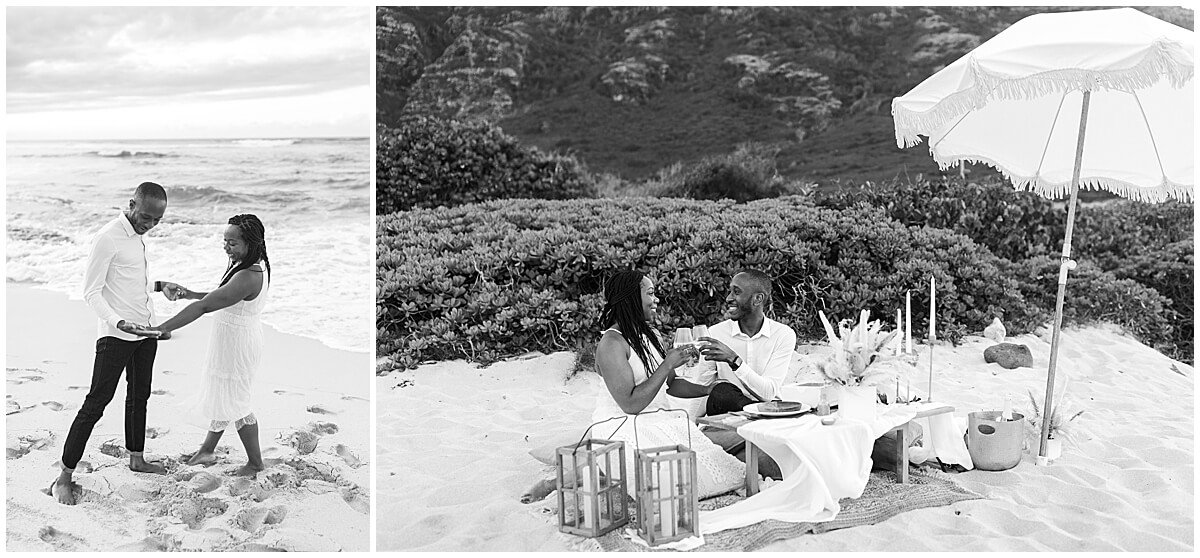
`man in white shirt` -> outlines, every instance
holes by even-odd
[[[125,442],[130,454],[130,470],[160,474],[166,471],[161,465],[146,462],[143,455],[145,438],[147,402],[151,391],[152,369],[157,347],[157,339],[133,334],[136,325],[150,325],[154,318],[147,260],[143,235],[157,225],[164,215],[167,203],[165,190],[158,184],[146,182],[139,185],[125,210],[101,229],[94,238],[87,261],[83,289],[84,298],[99,317],[95,359],[89,392],[74,420],[64,443],[61,474],[52,487],[53,496],[62,504],[73,505],[72,477],[94,426],[115,394],[122,372],[126,371]],[[168,295],[177,287],[167,282],[164,287]]]
[[[765,310],[771,303],[772,279],[761,271],[749,269],[736,274],[731,280],[725,315],[727,319],[709,328],[710,336],[700,339],[708,344],[701,350],[707,360],[716,362],[718,382],[712,385],[706,407],[706,414],[713,415],[739,410],[749,403],[770,401],[777,398],[781,385],[789,370],[796,344],[796,335],[790,327],[765,316]]]

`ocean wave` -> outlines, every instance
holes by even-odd
[[[161,158],[178,157],[174,154],[164,153],[150,151],[124,150],[98,150],[84,153],[84,155],[111,158]]]
[[[237,140],[232,140],[232,143],[240,146],[249,147],[270,147],[285,146],[299,143],[303,140],[297,139],[241,139]]]
[[[362,214],[369,214],[369,209],[374,204],[373,200],[358,198],[351,198],[345,200],[333,207],[333,211],[347,211],[357,215],[361,210]]]
[[[168,188],[168,198],[171,203],[181,203],[187,205],[202,203],[249,203],[253,197],[243,194],[226,191],[218,188],[206,186],[175,186]]]
[[[357,190],[369,188],[370,183],[368,178],[359,176],[353,177],[334,177],[326,178],[317,182],[321,184],[333,186],[343,189],[350,190]]]
[[[68,243],[73,242],[71,238],[56,231],[47,230],[30,227],[15,225],[10,225],[5,229],[8,240],[38,241],[50,243]]]

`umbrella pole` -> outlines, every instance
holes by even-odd
[[[1052,407],[1054,382],[1056,368],[1068,270],[1074,268],[1076,264],[1070,259],[1073,223],[1075,217],[1083,151],[1090,100],[1090,91],[1083,91],[1082,105],[1075,161],[1072,178],[1067,221],[1059,275],[1054,325],[1046,388],[1045,401],[1043,408],[1039,451],[1035,461],[1037,465],[1045,465],[1049,463],[1046,457],[1051,419],[1055,411]]]

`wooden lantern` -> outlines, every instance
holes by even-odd
[[[680,445],[635,450],[635,482],[638,524],[637,533],[651,546],[681,540],[699,534],[698,515],[698,486],[696,453],[687,447]]]
[[[558,448],[556,454],[559,519],[559,531],[587,537],[598,537],[629,523],[624,442],[589,438],[577,444]]]

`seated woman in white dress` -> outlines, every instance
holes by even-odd
[[[676,368],[696,357],[694,347],[677,348],[664,352],[657,334],[649,324],[655,317],[657,302],[653,281],[636,270],[616,273],[605,285],[605,304],[600,323],[606,327],[596,349],[596,366],[608,390],[599,392],[592,420],[598,422],[613,417],[627,416],[628,420],[611,420],[595,426],[592,430],[595,437],[626,442],[627,471],[634,471],[633,461],[636,448],[675,445],[690,446],[697,454],[698,491],[701,498],[728,492],[742,485],[745,473],[744,464],[712,442],[682,413],[658,413],[637,416],[636,436],[634,429],[634,415],[671,407],[666,395],[668,384],[681,394],[704,395],[705,387],[689,384],[675,375]]]

